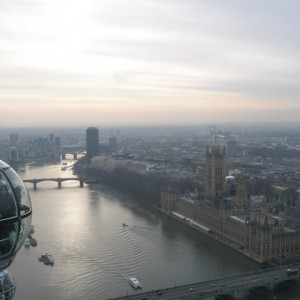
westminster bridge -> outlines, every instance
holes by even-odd
[[[23,182],[32,183],[33,185],[34,190],[38,189],[37,188],[37,184],[41,182],[50,181],[57,182],[58,186],[58,188],[61,188],[62,186],[62,182],[69,181],[78,181],[81,188],[82,187],[84,186],[84,180],[79,178],[73,177],[61,177],[63,178],[57,177],[59,178],[48,178],[30,179],[23,179]]]
[[[267,299],[275,299],[274,288],[275,286],[281,283],[292,286],[296,288],[297,282],[296,280],[300,279],[300,264],[296,264],[291,266],[283,266],[266,269],[238,275],[234,276],[196,283],[150,291],[132,295],[128,295],[109,299],[112,300],[144,300],[165,299],[174,300],[193,300],[210,298],[221,299],[230,297],[232,299],[239,299],[247,295],[252,291],[265,295]]]

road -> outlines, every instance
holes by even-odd
[[[286,280],[298,278],[300,277],[300,263],[292,266],[284,266],[262,270],[230,277],[222,278],[214,280],[196,283],[188,285],[180,286],[153,291],[145,292],[133,295],[114,298],[110,300],[130,299],[131,300],[154,300],[161,299],[165,300],[169,299],[176,300],[194,300],[216,295],[232,295],[234,292],[263,286],[272,287],[278,283]],[[286,272],[290,268],[296,270],[297,274],[291,275]]]

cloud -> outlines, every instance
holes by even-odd
[[[142,105],[154,111],[153,102],[157,107],[157,115],[166,116],[168,104],[172,109],[169,120],[178,118],[181,110],[196,120],[195,106],[211,118],[222,118],[222,111],[216,112],[218,106],[228,103],[233,112],[240,110],[240,116],[249,106],[262,110],[261,117],[268,104],[284,102],[294,110],[299,94],[299,21],[298,14],[300,3],[290,0],[254,1],[155,0],[151,1],[141,0],[54,0],[50,1],[2,0],[0,6],[0,102],[18,106],[21,98],[31,107],[40,102],[39,108],[50,109],[67,106],[75,111],[79,107],[86,112],[89,108],[106,109],[108,114],[127,111],[126,105],[131,107],[133,121]],[[229,111],[223,116],[228,118]],[[158,120],[152,113],[153,120]]]

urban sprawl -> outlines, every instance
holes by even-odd
[[[79,176],[91,174],[108,179],[117,188],[121,186],[119,174],[129,173],[132,185],[126,183],[122,187],[122,192],[127,190],[134,196],[146,199],[132,186],[135,184],[140,186],[138,180],[149,181],[147,193],[155,196],[150,202],[164,214],[178,220],[229,246],[260,263],[284,263],[300,257],[300,125],[241,126],[237,127],[222,126],[176,127],[152,127],[108,129],[95,127],[76,130],[56,130],[59,134],[47,133],[41,136],[25,136],[24,132],[15,131],[0,137],[0,149],[1,159],[20,169],[27,163],[59,160],[71,154],[78,162],[75,168]]]

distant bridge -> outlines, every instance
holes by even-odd
[[[84,151],[86,150],[86,146],[82,144],[83,145],[79,145],[75,144],[77,145],[70,145],[60,146],[60,149],[66,151]]]
[[[80,185],[80,187],[83,187],[84,185],[84,181],[81,179],[74,177],[68,177],[70,178],[65,177],[61,178],[60,177],[58,178],[48,178],[30,179],[24,179],[23,182],[25,182],[32,183],[35,191],[37,188],[37,184],[41,182],[48,181],[50,181],[57,182],[58,186],[58,188],[61,188],[62,186],[62,182],[67,181],[79,181]]]
[[[82,155],[85,156],[86,154],[85,150],[84,152],[73,152],[70,151],[62,153],[61,157],[64,161],[66,159],[66,155],[68,154],[73,155],[73,160],[77,160],[78,159],[78,155]]]
[[[177,300],[191,300],[204,299],[214,297],[217,299],[228,296],[234,298],[239,298],[249,294],[250,290],[253,290],[269,297],[274,297],[274,294],[273,290],[276,285],[283,282],[295,283],[300,277],[300,264],[296,264],[292,266],[283,266],[260,270],[249,273],[207,281],[179,286],[150,291],[141,293],[114,298],[110,298],[110,300],[136,300],[140,299],[147,300],[152,300],[157,299],[164,300],[168,299]]]
[[[85,145],[70,145],[66,146],[61,146],[60,149],[62,153],[62,159],[66,159],[66,155],[69,154],[73,155],[73,159],[76,160],[77,160],[77,156],[81,154],[82,155],[86,155],[86,149]]]

